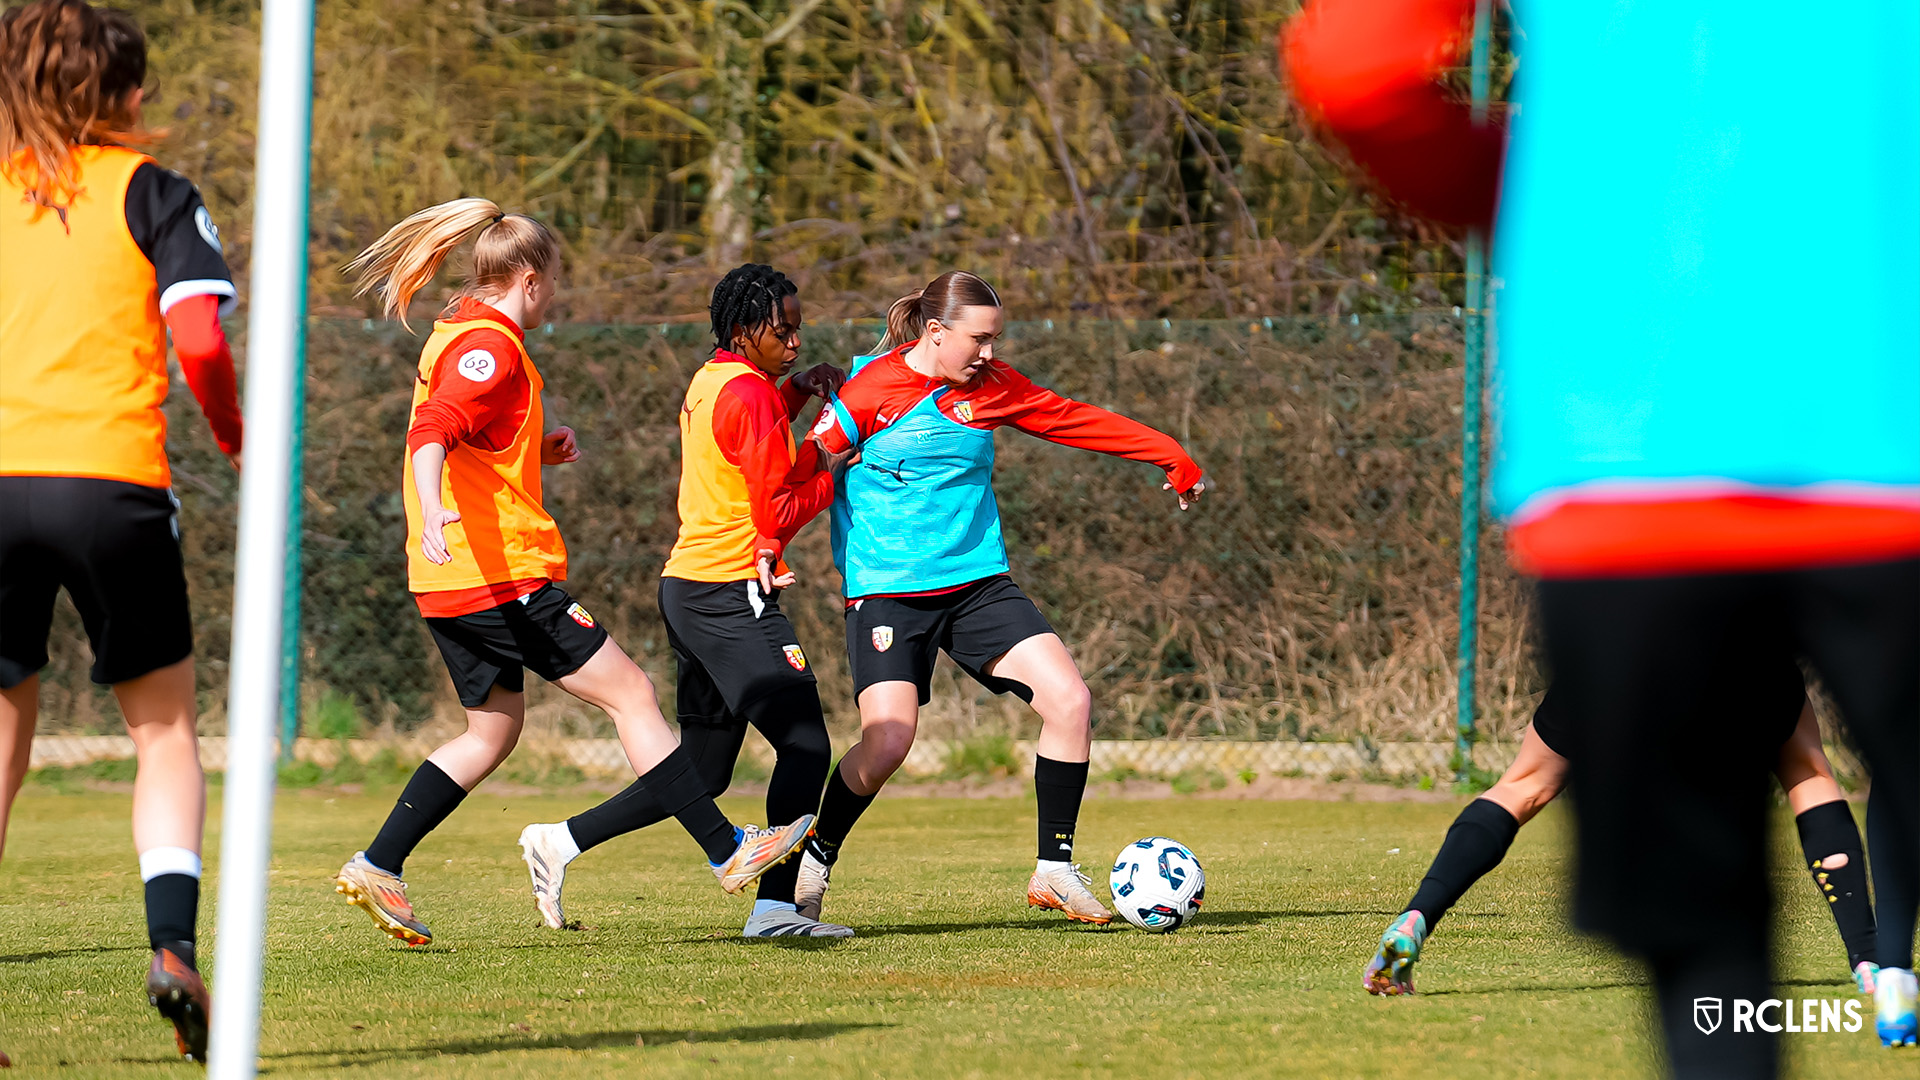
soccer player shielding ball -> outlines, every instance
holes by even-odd
[[[81,615],[93,651],[92,680],[113,687],[137,752],[132,828],[144,886],[151,961],[146,987],[150,1000],[174,1026],[181,1054],[204,1061],[209,1001],[194,956],[206,787],[198,758],[192,630],[161,407],[168,393],[167,334],[223,452],[239,466],[242,433],[232,360],[218,319],[236,295],[215,228],[194,184],[126,145],[145,141],[139,116],[148,64],[145,34],[127,16],[72,0],[40,0],[0,14],[0,756],[5,763],[0,835],[27,770],[54,598],[64,587]]]
[[[829,395],[845,374],[827,364],[780,382],[797,360],[803,314],[795,285],[771,266],[750,263],[728,272],[714,288],[710,310],[715,352],[692,379],[679,414],[682,442],[678,537],[663,571],[658,598],[676,663],[677,715],[683,747],[704,790],[716,797],[727,789],[749,724],[764,735],[777,753],[765,803],[771,820],[814,812],[830,763],[830,746],[814,674],[792,626],[779,607],[780,590],[794,579],[781,557],[787,544],[833,498],[833,476],[812,446],[797,456],[791,427],[811,397]],[[582,851],[662,819],[663,808],[637,784],[563,823],[529,825],[521,837],[538,907],[549,927],[563,926],[561,895],[565,866]],[[853,930],[800,914],[794,901],[798,863],[787,862],[761,876],[757,900],[742,932],[748,938],[852,936]]]
[[[868,357],[822,414],[810,437],[830,456],[860,453],[842,478],[833,506],[834,551],[847,599],[847,638],[862,733],[829,778],[816,833],[807,843],[798,892],[800,912],[818,917],[831,871],[850,830],[910,750],[938,651],[944,651],[974,679],[997,694],[1016,693],[1042,717],[1034,775],[1038,806],[1037,863],[1027,891],[1031,905],[1062,911],[1072,920],[1104,925],[1112,917],[1071,859],[1075,827],[1088,776],[1092,700],[1068,650],[1041,613],[1011,579],[992,485],[995,429],[1007,425],[1053,442],[1154,464],[1164,470],[1182,510],[1202,495],[1202,471],[1173,438],[1137,422],[1042,389],[993,355],[1005,319],[997,293],[976,275],[954,270],[892,305],[878,356]]]
[[[570,428],[545,429],[540,376],[525,346],[524,330],[541,324],[556,295],[561,251],[545,224],[474,197],[430,207],[401,222],[352,262],[363,291],[379,289],[389,316],[403,319],[409,302],[468,235],[474,234],[473,274],[424,345],[414,385],[404,476],[409,584],[466,710],[468,731],[434,751],[413,775],[373,843],[342,866],[335,887],[388,934],[413,946],[431,941],[431,932],[414,914],[402,876],[405,859],[515,747],[524,721],[524,670],[528,668],[612,717],[641,791],[688,829],[727,892],[737,892],[794,851],[813,821],[809,813],[778,829],[735,828],[718,809],[660,712],[651,682],[585,609],[558,585],[566,577],[567,555],[558,527],[543,505],[541,467],[575,461],[581,455]]]

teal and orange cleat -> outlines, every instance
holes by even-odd
[[[1363,987],[1369,994],[1390,996],[1411,995],[1414,991],[1411,974],[1413,964],[1418,960],[1427,931],[1425,916],[1418,911],[1409,910],[1398,917],[1383,934],[1376,952],[1363,973]]]
[[[1916,1000],[1920,995],[1920,985],[1913,970],[1899,968],[1881,968],[1875,978],[1876,1031],[1885,1047],[1915,1046],[1920,1043],[1920,1020],[1916,1016]]]

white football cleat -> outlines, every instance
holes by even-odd
[[[1031,906],[1063,912],[1069,920],[1097,925],[1107,925],[1114,916],[1090,891],[1091,879],[1075,864],[1053,862],[1037,865],[1028,885],[1028,901]]]
[[[781,904],[765,912],[751,915],[743,928],[742,937],[749,939],[783,937],[847,938],[855,936],[853,928],[823,922],[806,916]]]
[[[566,824],[562,822],[551,824],[533,824],[526,827],[520,835],[518,842],[529,871],[536,906],[546,926],[552,929],[561,929],[566,926],[562,903],[565,868],[580,852]]]
[[[828,888],[832,867],[818,859],[810,851],[803,854],[795,890],[795,903],[799,914],[810,919],[820,919],[825,895]]]
[[[750,824],[740,829],[740,839],[735,850],[725,862],[710,867],[726,892],[735,895],[754,882],[770,868],[793,856],[803,843],[815,820],[815,814],[806,814],[786,826],[764,829]]]

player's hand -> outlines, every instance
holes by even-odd
[[[236,473],[242,472],[242,452],[236,451],[236,452],[225,455]]]
[[[458,513],[442,507],[423,509],[423,523],[421,535],[421,549],[424,556],[435,565],[449,563],[451,556],[443,532],[445,525],[462,520]]]
[[[570,463],[579,459],[580,455],[574,431],[569,427],[561,426],[543,436],[541,460],[543,465],[557,465]]]
[[[847,381],[848,376],[845,371],[829,364],[823,363],[793,375],[792,381],[795,386],[812,396],[823,398],[838,392],[839,388]]]
[[[796,580],[796,576],[790,568],[785,574],[774,575],[774,570],[778,561],[776,553],[770,549],[761,549],[756,552],[756,567],[760,588],[763,595],[771,595],[774,590],[791,586]]]
[[[859,447],[850,447],[838,453],[829,452],[824,445],[815,440],[814,444],[820,457],[820,471],[836,473],[848,466],[859,463],[861,455]]]
[[[1195,483],[1191,489],[1176,494],[1179,504],[1179,510],[1184,511],[1199,501],[1205,488],[1204,481]],[[1171,481],[1163,484],[1163,490],[1174,490]]]

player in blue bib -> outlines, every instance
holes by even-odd
[[[795,902],[808,918],[818,918],[832,866],[849,831],[912,748],[920,707],[929,701],[934,658],[943,650],[969,675],[995,693],[1014,693],[1033,706],[1042,719],[1034,772],[1038,811],[1037,863],[1027,891],[1030,905],[1064,912],[1070,920],[1104,925],[1112,917],[1071,859],[1074,833],[1088,773],[1092,698],[1069,652],[1031,600],[1011,580],[993,487],[994,429],[1007,425],[1054,442],[1151,463],[1164,470],[1183,510],[1201,495],[1203,473],[1173,438],[1132,420],[1044,390],[993,356],[1005,322],[998,295],[972,273],[950,272],[893,305],[878,353],[856,360],[856,371],[822,415],[811,436],[829,455],[859,452],[837,487],[832,512],[834,554],[848,601],[846,633],[863,733],[829,778],[819,819],[802,863]]]

